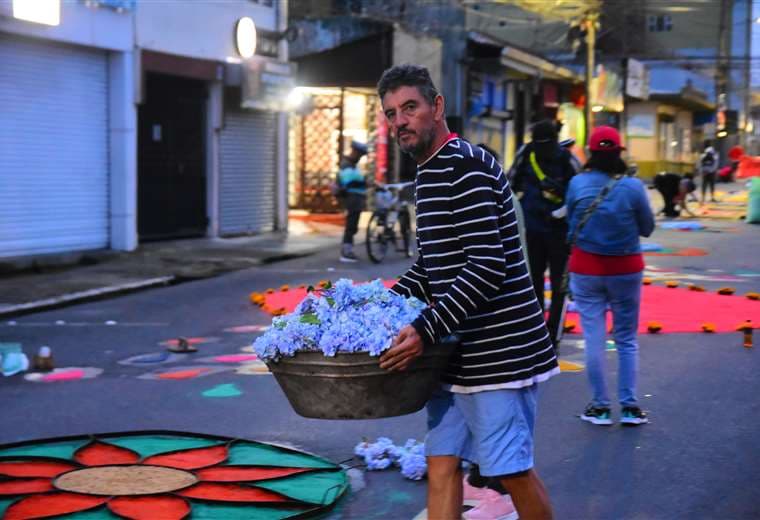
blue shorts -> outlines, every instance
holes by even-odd
[[[537,384],[519,389],[503,389],[466,394],[437,391],[427,404],[428,420],[428,432],[425,442],[426,456],[455,456],[479,465],[481,474],[485,476],[504,476],[525,471],[533,468],[533,434],[535,419]]]

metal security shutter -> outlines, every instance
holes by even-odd
[[[276,118],[274,112],[245,110],[228,110],[225,114],[225,121],[220,140],[220,234],[225,235],[266,232],[274,229],[275,215],[276,165]]]
[[[25,39],[0,32],[0,257],[26,256],[47,253],[105,248],[109,243],[108,103],[107,54],[74,46]]]

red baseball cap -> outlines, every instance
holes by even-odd
[[[615,128],[608,126],[601,126],[594,129],[591,134],[589,140],[589,150],[594,151],[621,150],[626,150],[621,145],[620,133]]]

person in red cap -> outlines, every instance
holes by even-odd
[[[638,405],[636,390],[638,367],[638,353],[637,334],[643,270],[644,266],[639,236],[650,236],[654,228],[654,219],[643,183],[639,179],[625,175],[628,169],[621,157],[622,148],[618,131],[610,127],[598,127],[591,134],[589,144],[591,155],[583,171],[571,180],[566,197],[571,251],[568,264],[570,291],[579,311],[585,342],[586,369],[592,392],[592,400],[580,416],[582,420],[599,425],[611,425],[612,420],[605,378],[606,311],[609,305],[612,311],[614,328],[613,335],[618,355],[618,397],[621,408],[620,423],[636,425],[648,422],[646,414]]]

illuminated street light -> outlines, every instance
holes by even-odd
[[[253,20],[249,17],[243,17],[237,22],[235,35],[236,37],[236,44],[238,52],[243,58],[250,58],[255,54],[257,43],[257,31]]]
[[[13,0],[12,7],[13,17],[17,19],[46,25],[57,26],[60,24],[60,0]]]

